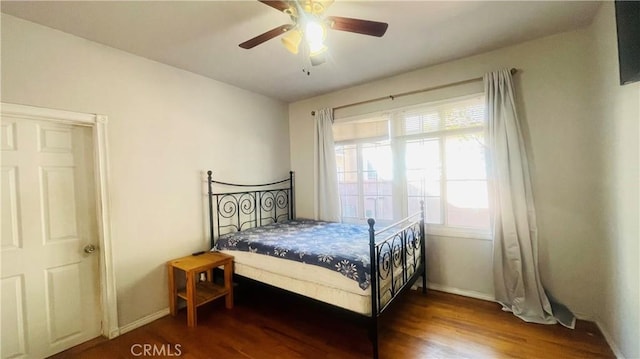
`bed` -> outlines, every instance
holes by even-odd
[[[378,357],[379,336],[378,332],[379,318],[400,295],[411,287],[418,278],[422,277],[422,292],[426,293],[424,214],[424,207],[421,203],[421,211],[376,231],[374,219],[368,219],[368,225],[338,223],[297,218],[295,212],[295,173],[290,171],[288,179],[264,184],[237,184],[213,180],[212,171],[207,171],[209,222],[211,248],[234,256],[235,275],[244,277],[295,293],[356,313],[365,318],[368,323],[374,358]]]

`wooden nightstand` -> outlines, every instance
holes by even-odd
[[[177,297],[183,298],[187,304],[187,322],[189,327],[195,327],[197,324],[197,307],[212,301],[225,295],[225,305],[227,309],[233,308],[233,287],[232,283],[233,265],[233,256],[217,252],[207,252],[203,254],[195,256],[189,256],[169,261],[168,266],[169,298],[170,312],[172,316],[176,316],[177,306]],[[175,277],[175,269],[181,270],[185,273],[186,279],[186,288],[179,290],[176,288]],[[224,266],[224,286],[213,283],[213,269],[220,266]],[[207,281],[199,281],[199,276],[202,272],[206,273]]]

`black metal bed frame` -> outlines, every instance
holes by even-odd
[[[398,296],[410,288],[422,274],[422,292],[426,294],[426,253],[424,217],[424,203],[421,201],[421,211],[398,222],[377,231],[374,229],[375,220],[371,218],[367,221],[369,228],[371,308],[371,316],[368,320],[370,336],[373,348],[373,357],[378,359],[379,329],[379,319],[382,314]],[[295,213],[294,172],[290,171],[289,178],[271,183],[253,185],[247,184],[236,184],[212,180],[212,171],[208,171],[208,200],[211,249],[215,244],[216,233],[219,237],[222,230],[235,231],[256,227],[284,220],[296,219]],[[213,184],[239,188],[250,188],[250,190],[213,193]],[[381,283],[389,279],[389,287],[383,290]],[[382,301],[388,293],[390,300]]]

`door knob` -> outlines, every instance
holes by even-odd
[[[84,252],[88,254],[89,254],[93,253],[96,249],[96,246],[89,244],[84,247]]]

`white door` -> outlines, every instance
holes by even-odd
[[[1,255],[1,358],[25,357],[39,358],[51,355],[101,335],[101,319],[98,246],[92,132],[91,128],[54,122],[21,119],[3,116],[1,138]],[[97,249],[90,254],[92,246]]]

